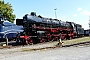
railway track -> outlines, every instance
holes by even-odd
[[[22,51],[31,51],[34,50],[32,51],[40,50],[49,49],[60,48],[62,46],[48,46],[50,47],[46,46],[44,47],[43,45],[43,47],[39,48],[41,47],[35,48],[22,49],[24,50]],[[63,49],[65,47],[73,47],[84,46],[89,45],[90,47],[90,41],[86,41],[88,42],[81,42],[74,44],[62,45]],[[6,46],[0,46],[0,49],[5,49],[5,48],[9,49],[14,48],[19,48],[23,47],[32,46],[32,45],[20,45],[12,46],[14,45],[10,45]],[[53,43],[55,42],[44,42],[46,43],[41,43],[35,44],[33,45],[34,47],[37,46],[46,44]],[[56,43],[58,43],[57,41]],[[15,42],[14,41],[14,43],[15,43]]]
[[[83,42],[80,43],[68,45],[62,46],[62,48],[69,47],[76,47],[89,45],[90,47],[90,41],[86,42],[81,43]],[[57,48],[61,48],[61,46],[55,46],[51,47],[47,47],[43,48],[31,49],[35,51],[38,50],[51,49]],[[26,51],[30,51],[28,50],[26,50]],[[25,50],[24,50],[24,51],[25,51]]]

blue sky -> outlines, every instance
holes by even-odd
[[[90,13],[90,6],[89,8],[90,4],[90,0],[3,0],[6,2],[12,3],[10,4],[12,5],[14,10],[14,14],[16,15],[16,18],[21,18],[26,14],[30,14],[31,11],[36,12],[37,15],[40,15],[46,17],[55,18],[55,10],[53,9],[57,8],[56,12],[57,16],[57,19],[59,19],[63,21],[71,21],[76,23],[81,24],[84,29],[88,29],[90,27],[88,25],[89,21],[90,17],[89,19]]]

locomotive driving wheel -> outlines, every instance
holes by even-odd
[[[32,39],[28,39],[28,43],[29,45],[33,45],[33,40]]]
[[[45,39],[43,37],[40,41],[40,43],[44,43],[45,41]]]

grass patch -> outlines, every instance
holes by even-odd
[[[22,48],[20,49],[23,53],[23,51],[33,51],[33,49],[27,48]]]
[[[75,39],[63,41],[65,43],[62,45],[73,44],[83,42],[85,42],[90,41],[90,37],[85,37],[81,38]]]

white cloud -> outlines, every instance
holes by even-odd
[[[77,14],[72,15],[75,16],[77,16]]]
[[[85,16],[89,16],[90,14],[90,12],[86,10],[82,11],[81,14]]]
[[[62,16],[62,18],[66,18],[66,16]]]
[[[83,8],[78,8],[77,11],[81,11],[82,9]]]

